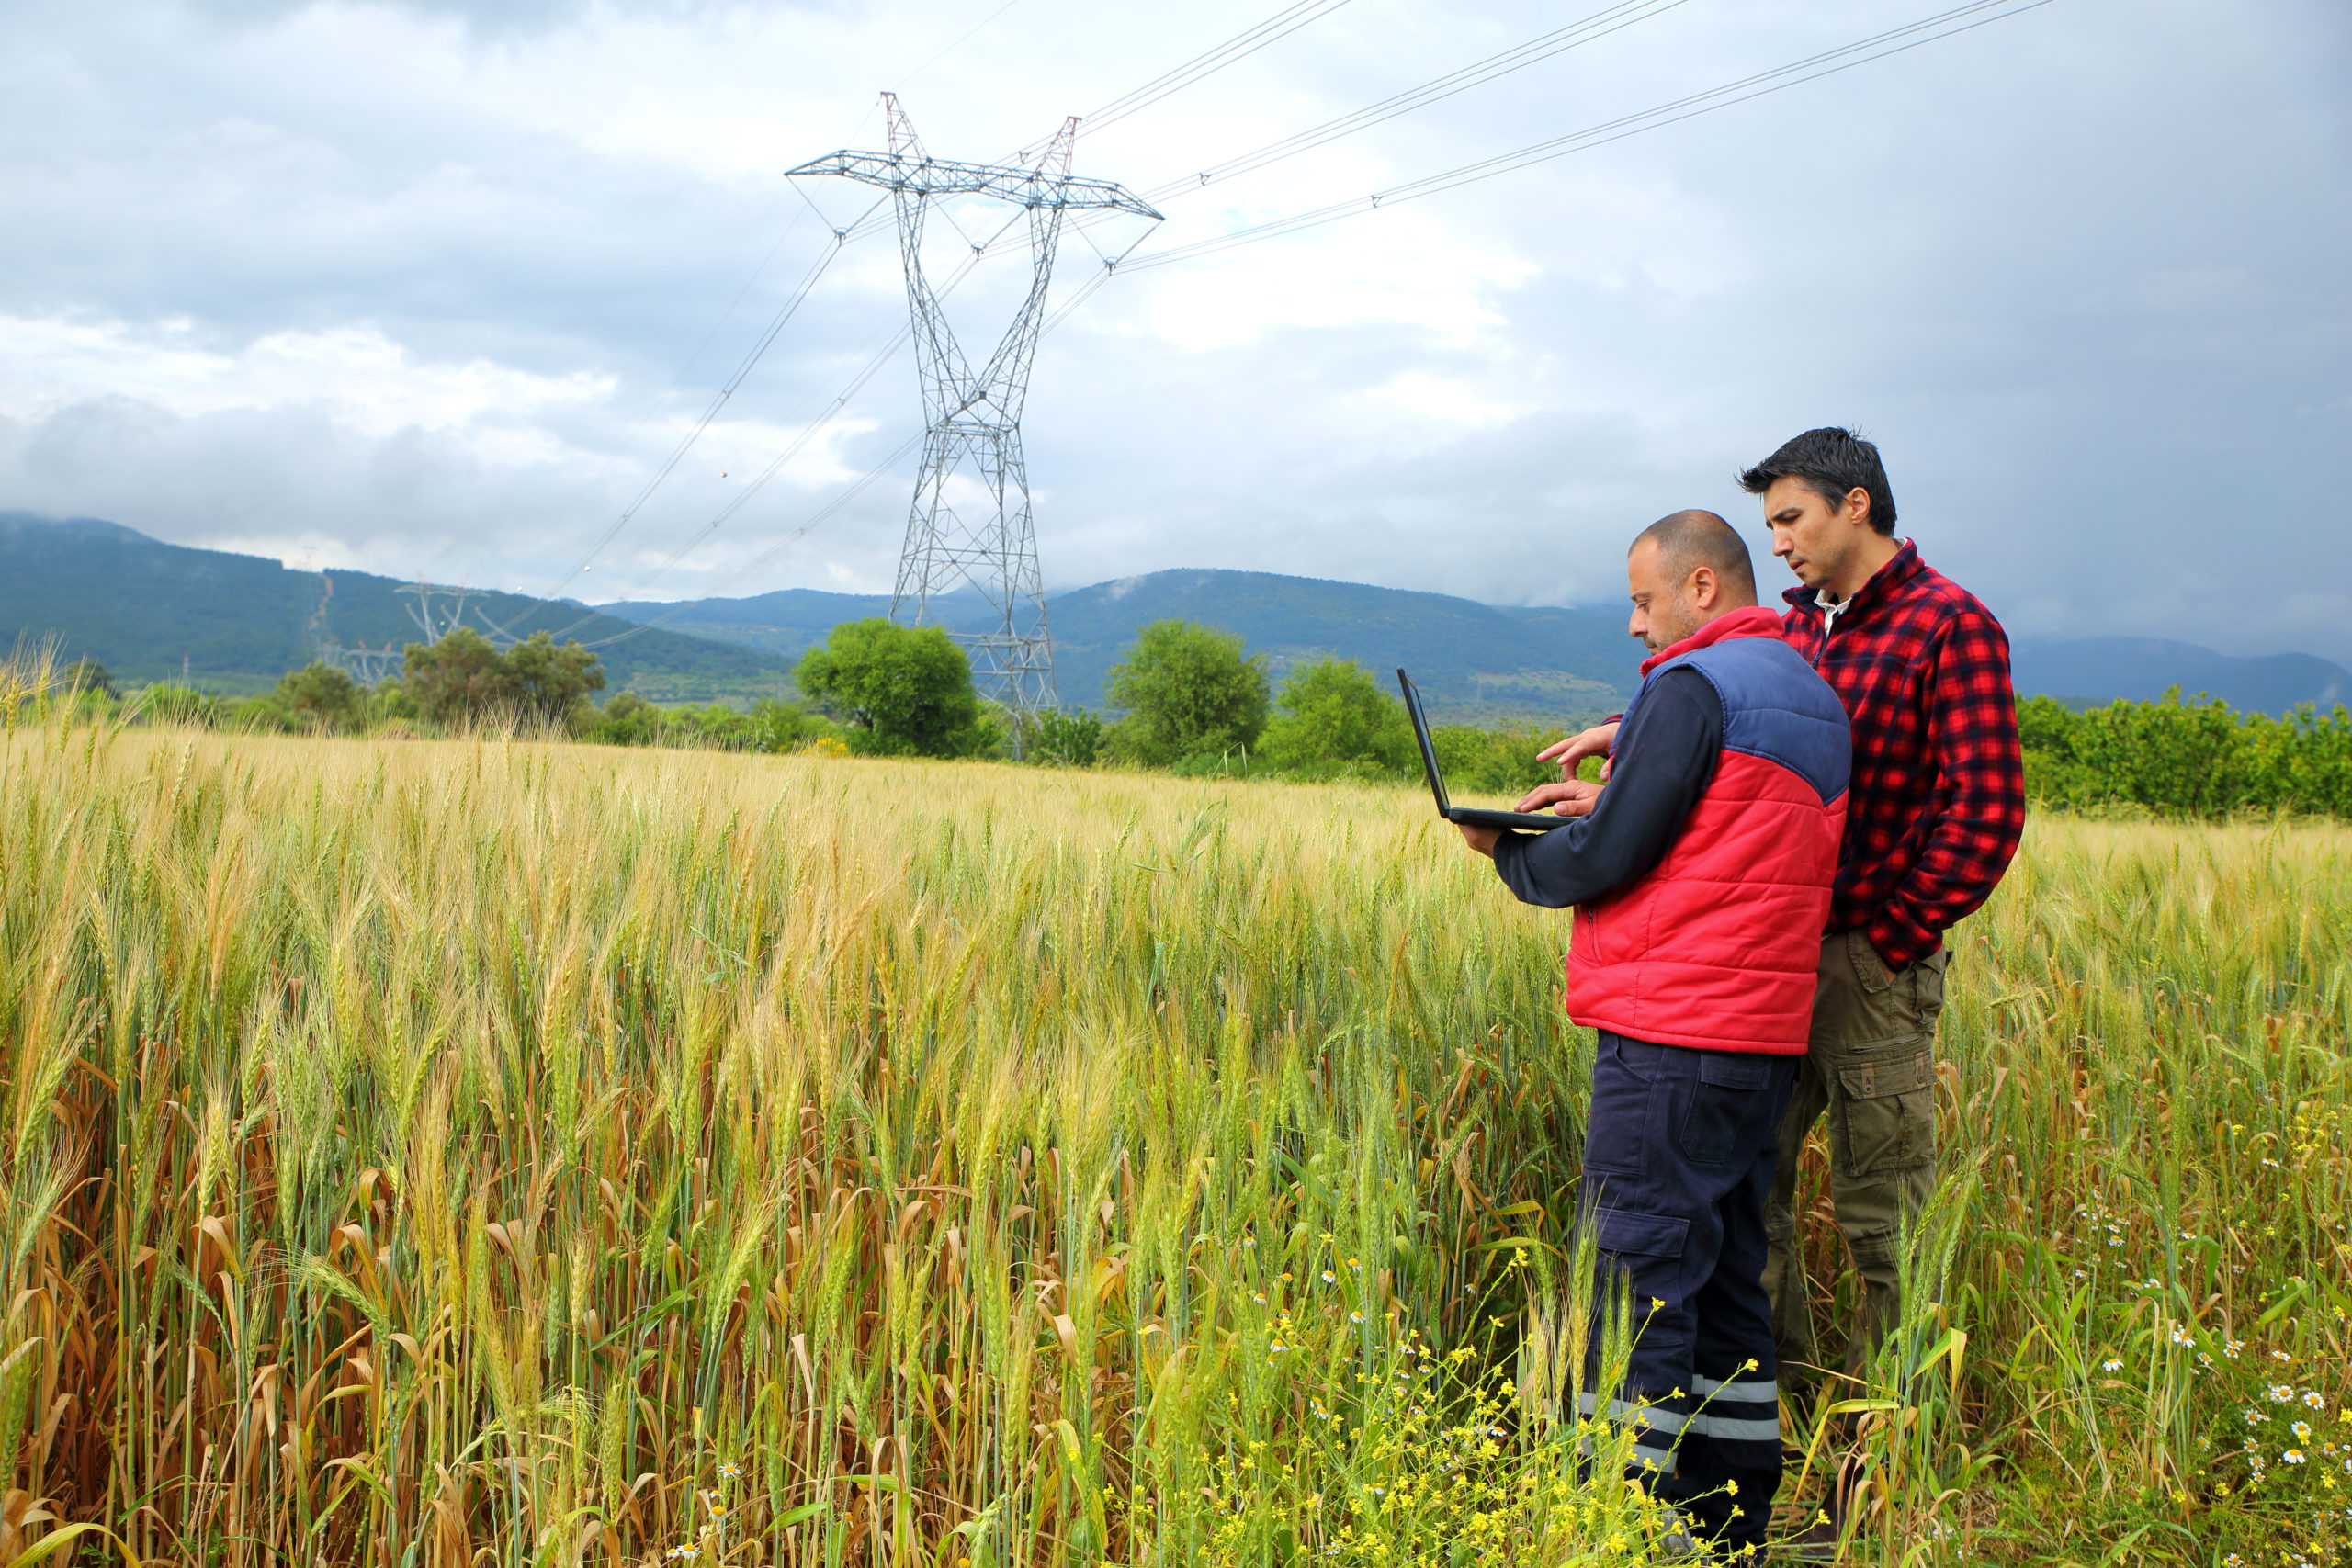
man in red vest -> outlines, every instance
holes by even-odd
[[[1566,783],[1535,790],[1520,809],[1563,805],[1582,813],[1558,829],[1525,835],[1464,826],[1461,831],[1523,902],[1576,909],[1566,1001],[1575,1021],[1599,1031],[1581,1190],[1610,1289],[1622,1281],[1636,1307],[1638,1333],[1623,1387],[1585,1396],[1584,1411],[1633,1427],[1643,1482],[1682,1512],[1690,1532],[1737,1562],[1759,1560],[1781,1462],[1770,1303],[1763,1281],[1776,1138],[1810,1030],[1820,940],[1836,874],[1851,748],[1846,715],[1835,694],[1782,639],[1779,617],[1758,606],[1747,547],[1719,515],[1683,511],[1649,526],[1629,551],[1630,630],[1653,651],[1618,736],[1606,788]]]
[[[1898,1260],[1904,1224],[1932,1190],[1936,1164],[1935,1034],[1944,998],[1944,932],[1984,903],[2004,874],[2020,841],[2026,805],[2006,634],[1983,603],[1921,560],[1916,542],[1895,536],[1896,509],[1879,449],[1842,427],[1805,431],[1739,477],[1759,499],[1775,549],[1800,582],[1785,592],[1784,636],[1840,696],[1851,720],[1854,751],[1848,828],[1821,953],[1810,1046],[1781,1128],[1769,1268],[1781,1364],[1792,1370],[1817,1364],[1793,1202],[1797,1156],[1815,1122],[1828,1119],[1831,1191],[1838,1223],[1865,1288],[1861,1320],[1850,1336],[1846,1368],[1853,1372],[1899,1318]],[[1613,723],[1585,730],[1542,753],[1571,773],[1581,757],[1606,752],[1618,733]],[[1562,784],[1562,810],[1584,810],[1592,786]],[[1840,1479],[1831,1511],[1842,1515],[1848,1489]]]

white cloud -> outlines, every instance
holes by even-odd
[[[182,418],[226,411],[320,406],[341,427],[364,436],[383,437],[407,428],[467,433],[484,459],[515,466],[578,456],[523,423],[552,410],[606,400],[616,384],[612,375],[583,371],[551,378],[477,358],[458,363],[423,361],[371,326],[269,333],[230,352],[202,345],[189,319],[173,319],[143,331],[128,323],[0,315],[0,412],[32,419],[94,398],[132,399]]]
[[[2060,6],[1776,96],[1368,217],[1116,280],[1041,346],[1025,434],[1046,579],[1064,585],[1171,566],[1262,567],[1521,600],[1607,598],[1625,534],[1681,504],[1748,516],[1729,474],[1807,424],[1855,420],[1885,442],[1905,517],[1927,550],[2031,633],[2137,632],[2352,657],[2352,559],[2341,547],[2340,453],[2352,446],[2347,21],[2323,0],[2232,9],[2161,0],[2132,14]],[[510,585],[560,578],[630,502],[830,241],[780,171],[832,148],[879,144],[876,89],[897,88],[935,152],[994,158],[1263,17],[1265,0],[1140,10],[1024,0],[968,37],[993,5],[412,0],[18,0],[0,24],[0,506],[107,516],[165,537]],[[1876,0],[1684,6],[1521,73],[1230,183],[1168,197],[1160,247],[1212,236],[1521,146],[1870,33],[1932,8]],[[1362,0],[1079,144],[1079,171],[1152,188],[1562,24],[1540,0]],[[904,321],[896,247],[881,236],[843,254],[735,400],[587,580],[620,593],[715,517]],[[920,400],[903,355],[657,592],[752,592],[797,582],[888,590],[905,519],[907,477],[881,482],[754,576],[741,575],[916,427]],[[975,344],[1000,331],[1018,267],[954,301]],[[1060,297],[1096,263],[1072,240]]]

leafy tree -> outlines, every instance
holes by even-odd
[[[1296,667],[1285,682],[1278,704],[1283,712],[1265,728],[1261,753],[1267,761],[1284,771],[1329,774],[1356,771],[1385,774],[1401,773],[1414,763],[1416,750],[1408,720],[1401,703],[1385,694],[1370,672],[1353,661],[1327,657]]]
[[[274,694],[295,728],[331,733],[356,729],[365,722],[367,694],[345,670],[319,660],[301,670],[288,672],[279,680]]]
[[[662,711],[639,693],[625,690],[613,694],[582,729],[582,738],[593,743],[627,746],[657,744],[663,738],[665,722]]]
[[[595,654],[574,640],[557,646],[548,631],[541,630],[506,650],[503,656],[514,687],[514,700],[522,715],[551,724],[571,725],[588,704],[588,694],[604,688],[606,677]]]
[[[137,711],[153,722],[205,728],[220,720],[226,705],[217,697],[186,685],[172,682],[149,685],[140,695]]]
[[[2175,817],[2218,817],[2239,811],[2316,813],[2352,818],[2352,712],[2340,705],[2325,716],[2306,703],[2281,717],[2236,711],[2216,698],[2184,702],[2176,687],[2155,703],[2120,701],[2078,712],[2047,696],[2025,698],[2017,705],[2027,787],[2031,797],[2049,804],[2098,807],[2125,805]]]
[[[120,694],[113,677],[105,665],[91,658],[82,657],[72,661],[59,673],[59,683],[64,691],[118,700]]]
[[[606,678],[594,654],[574,641],[559,646],[545,630],[502,653],[473,629],[460,626],[431,645],[407,644],[402,663],[402,687],[418,715],[435,724],[475,722],[503,714],[568,726],[582,718],[589,693],[602,689]]]
[[[1110,702],[1127,710],[1107,736],[1114,753],[1130,761],[1164,766],[1190,758],[1213,757],[1256,743],[1267,722],[1268,685],[1263,655],[1244,657],[1240,637],[1179,619],[1166,619],[1143,626],[1126,657],[1112,667],[1105,687]]]
[[[791,751],[812,740],[829,734],[838,736],[840,727],[799,705],[773,699],[763,699],[754,704],[749,716],[749,749],[757,752],[780,753]]]
[[[477,720],[514,703],[512,671],[491,643],[472,628],[459,626],[431,645],[410,643],[404,647],[401,680],[421,717],[435,724]]]
[[[1563,727],[1485,729],[1468,726],[1433,726],[1430,738],[1450,790],[1462,795],[1516,795],[1537,784],[1557,781],[1560,775],[1556,765],[1538,760],[1537,753],[1563,734]],[[1589,780],[1598,776],[1599,760],[1588,758],[1579,773]]]
[[[250,733],[282,733],[293,728],[291,716],[274,690],[272,692],[237,700],[229,706],[226,713],[227,722],[235,728]]]
[[[848,722],[852,749],[868,755],[914,754],[944,757],[971,755],[990,745],[993,736],[981,713],[966,654],[937,626],[903,627],[879,616],[836,625],[824,643],[808,649],[796,669],[798,688]]]
[[[1060,765],[1083,767],[1094,764],[1102,754],[1106,726],[1098,714],[1080,708],[1046,711],[1032,720],[1026,748],[1033,761]]]
[[[368,690],[367,696],[367,720],[371,724],[392,722],[403,724],[418,717],[416,705],[401,681],[397,676],[386,678]]]

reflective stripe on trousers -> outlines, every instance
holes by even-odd
[[[1635,1429],[1637,1454],[1657,1468],[1674,1469],[1669,1458],[1673,1439],[1688,1432],[1724,1440],[1779,1443],[1778,1383],[1765,1382],[1725,1382],[1705,1378],[1694,1378],[1694,1392],[1702,1406],[1690,1415],[1614,1398],[1603,1411],[1596,1395],[1587,1392],[1578,1397],[1579,1413]],[[1655,1456],[1668,1455],[1668,1463],[1655,1466]]]

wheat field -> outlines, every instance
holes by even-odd
[[[695,1562],[890,1564],[1642,1562],[1660,1525],[1637,1495],[1579,1481],[1578,1448],[1613,1440],[1556,1419],[1555,1338],[1594,1314],[1569,1238],[1589,1039],[1557,1006],[1564,919],[1519,906],[1411,793],[1012,768],[628,750],[502,739],[368,741],[234,737],[24,719],[0,747],[0,1174],[9,1196],[0,1232],[0,1561],[424,1565]],[[1992,906],[1956,934],[1941,1112],[1950,1179],[1916,1238],[1914,1315],[1831,1418],[1789,1421],[1810,1461],[1785,1497],[1797,1523],[1838,1453],[1869,1465],[1854,1562],[2339,1562],[2352,1522],[2346,1214],[2352,1213],[2352,829],[2045,820]],[[1828,1348],[1844,1315],[1833,1230],[1809,1233]]]

